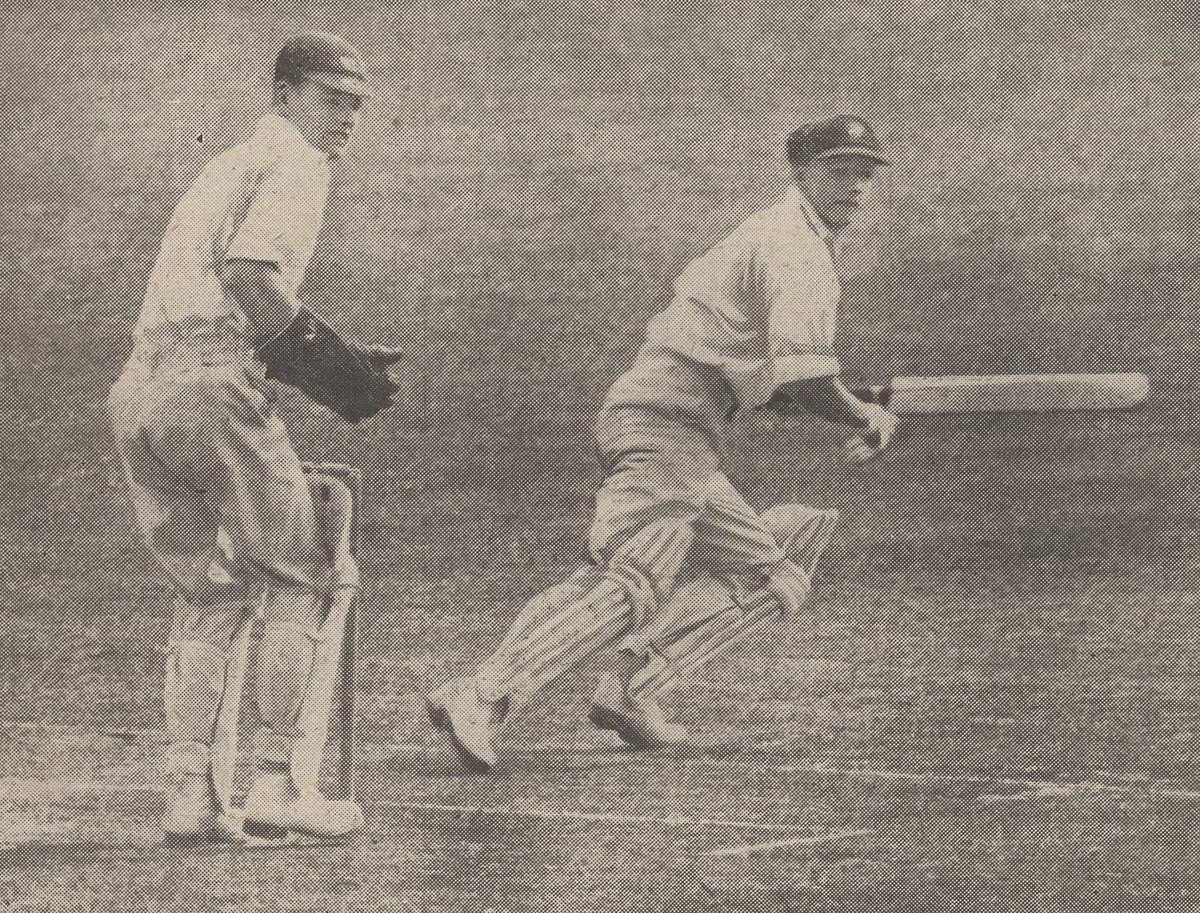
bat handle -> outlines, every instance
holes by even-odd
[[[850,391],[855,397],[865,402],[877,404],[886,408],[891,398],[891,388],[887,386],[873,386],[867,387],[854,388]]]

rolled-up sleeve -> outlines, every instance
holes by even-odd
[[[783,269],[781,280],[774,283],[769,336],[774,384],[779,385],[793,381],[840,374],[840,366],[833,349],[836,325],[837,284],[831,273],[825,275],[820,269],[796,270],[790,267]]]
[[[328,187],[323,177],[310,166],[305,168],[285,157],[274,162],[265,170],[256,189],[250,198],[243,217],[235,227],[225,254],[225,259],[247,259],[275,263],[291,286],[298,287],[315,245],[325,206]]]
[[[688,265],[677,281],[671,305],[650,325],[649,344],[666,347],[696,362],[717,366],[728,380],[742,408],[752,408],[768,401],[779,384],[841,373],[833,347],[840,290],[827,241],[806,221],[799,198],[790,195],[782,205],[752,217],[725,240]]]

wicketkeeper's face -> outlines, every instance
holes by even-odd
[[[364,99],[355,94],[329,88],[310,79],[305,79],[297,85],[279,84],[280,113],[294,124],[308,143],[328,155],[336,156],[345,148],[360,119]]]
[[[837,231],[848,225],[872,186],[879,165],[871,159],[856,155],[844,155],[815,160],[805,167],[800,175],[800,185],[813,209],[832,231]]]

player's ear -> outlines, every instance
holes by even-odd
[[[296,88],[285,80],[278,80],[273,85],[272,100],[273,106],[280,107],[286,104],[291,92]]]
[[[797,185],[803,190],[805,194],[811,196],[814,181],[813,166],[812,162],[805,165],[793,167],[795,181]]]

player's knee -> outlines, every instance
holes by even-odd
[[[833,509],[819,509],[803,505],[790,504],[777,506],[764,512],[761,519],[764,527],[775,539],[783,555],[811,575],[818,560],[828,544],[839,518],[838,512]]]
[[[626,599],[632,610],[633,625],[640,625],[657,613],[660,602],[659,592],[654,583],[641,569],[631,562],[618,560],[610,563],[604,571],[604,578],[624,590]]]
[[[765,592],[776,601],[782,614],[786,617],[798,613],[811,592],[811,577],[804,569],[790,560],[785,560],[768,572],[764,588]]]
[[[694,532],[690,521],[662,521],[653,523],[640,530],[614,551],[607,562],[608,566],[630,568],[650,582],[654,589],[661,595],[670,593],[694,539]]]
[[[351,549],[351,534],[355,508],[353,495],[348,485],[339,478],[314,472],[308,478],[313,504],[317,543],[322,551],[332,563],[333,571],[332,588],[358,585],[358,568]]]
[[[281,620],[267,621],[257,653],[255,685],[255,700],[261,723],[279,731],[291,732],[295,727],[311,674],[316,648],[317,629],[315,625]]]

